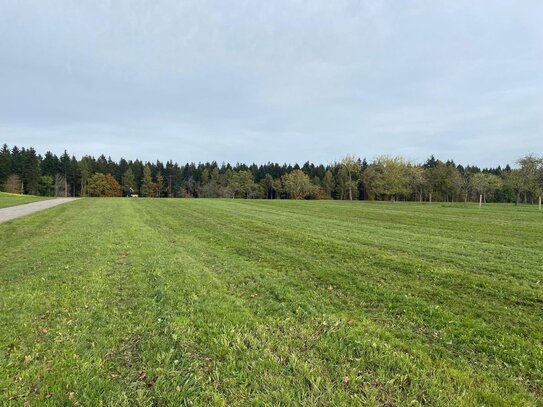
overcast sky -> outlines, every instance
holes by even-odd
[[[543,154],[543,0],[349,1],[336,0],[280,1],[144,0],[108,1],[0,0],[0,143],[34,146],[39,152],[68,150],[78,156],[88,153],[149,160],[253,162],[329,162],[349,153],[370,159],[384,153],[421,161],[432,153],[441,158],[483,165],[505,164],[528,152]]]

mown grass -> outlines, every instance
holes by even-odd
[[[543,405],[543,215],[533,207],[498,205],[484,207],[352,202],[129,199],[85,199],[0,225],[0,397],[15,404],[148,405],[471,405]]]
[[[38,201],[46,199],[50,199],[49,198],[32,195],[27,195],[13,194],[2,192],[0,192],[0,208],[4,208]]]

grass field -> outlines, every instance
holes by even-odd
[[[479,211],[476,206],[465,206],[317,201],[177,200],[139,199],[85,199],[0,225],[0,397],[14,403],[104,405],[343,405],[522,405],[543,406],[543,214],[534,207],[488,206]]]
[[[38,196],[30,195],[8,194],[10,193],[0,192],[0,208],[4,208],[38,201],[43,200],[48,198]]]

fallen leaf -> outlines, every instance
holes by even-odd
[[[348,376],[344,376],[342,380],[344,384],[348,384],[350,382],[350,378]]]
[[[138,376],[138,380],[141,381],[145,380],[146,376],[146,374],[145,370],[141,370],[140,372],[139,370]]]
[[[33,360],[33,357],[30,355],[26,355],[24,359],[25,359],[25,362],[29,362]]]
[[[181,392],[181,388],[178,384],[176,387],[176,391],[179,392]]]
[[[68,392],[67,396],[69,400],[73,400],[75,396],[75,393],[73,392]]]

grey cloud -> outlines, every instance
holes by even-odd
[[[0,143],[33,145],[40,149],[84,153],[156,159],[238,161],[328,161],[350,152],[370,158],[382,154],[402,154],[413,160],[424,160],[429,154],[484,165],[511,163],[521,154],[542,149],[543,111],[543,3],[537,1],[450,2],[446,1],[280,1],[276,2],[246,1],[106,1],[76,2],[45,0],[30,2],[4,0],[0,5]]]

